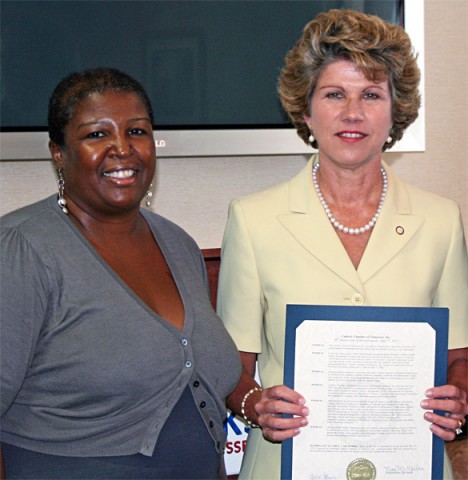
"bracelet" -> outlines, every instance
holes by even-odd
[[[257,391],[262,392],[263,389],[259,387],[255,387],[251,389],[244,395],[244,396],[241,403],[241,413],[248,426],[252,428],[259,428],[259,425],[256,424],[251,421],[247,416],[245,412],[245,405],[247,400],[250,395]]]

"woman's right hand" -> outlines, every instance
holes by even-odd
[[[256,403],[254,407],[258,417],[257,423],[261,427],[263,435],[267,440],[274,442],[279,442],[294,437],[300,433],[300,428],[305,426],[308,422],[309,409],[305,405],[305,399],[297,392],[283,385],[278,385],[262,390],[260,400]]]

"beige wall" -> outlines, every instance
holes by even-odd
[[[417,185],[455,200],[461,205],[467,235],[468,233],[468,62],[466,52],[468,41],[468,0],[425,0],[426,120],[426,151],[422,153],[400,154],[390,154],[386,157],[396,172],[404,179]],[[229,202],[234,197],[258,190],[290,178],[304,165],[307,159],[301,156],[289,157],[248,157],[172,159],[162,159],[158,160],[156,191],[153,207],[156,211],[178,223],[194,237],[202,248],[212,248],[220,246]],[[0,215],[57,191],[55,178],[50,162],[45,161],[34,161],[0,162]]]

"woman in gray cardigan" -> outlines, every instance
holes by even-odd
[[[155,171],[155,145],[152,132],[153,117],[150,103],[142,87],[132,77],[113,69],[96,69],[70,75],[59,83],[49,103],[50,150],[58,171],[59,193],[1,218],[1,430],[7,478],[126,478],[224,478],[225,398],[236,386],[241,368],[237,350],[211,306],[203,258],[193,239],[172,222],[139,207],[144,196],[151,197],[151,184]]]

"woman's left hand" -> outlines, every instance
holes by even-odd
[[[433,433],[445,441],[452,441],[460,431],[465,422],[465,418],[468,414],[468,405],[465,391],[453,385],[445,385],[438,387],[434,387],[426,391],[426,399],[421,401],[421,407],[426,410],[431,410],[445,412],[445,415],[427,411],[424,415],[424,418],[431,423],[430,428]]]

